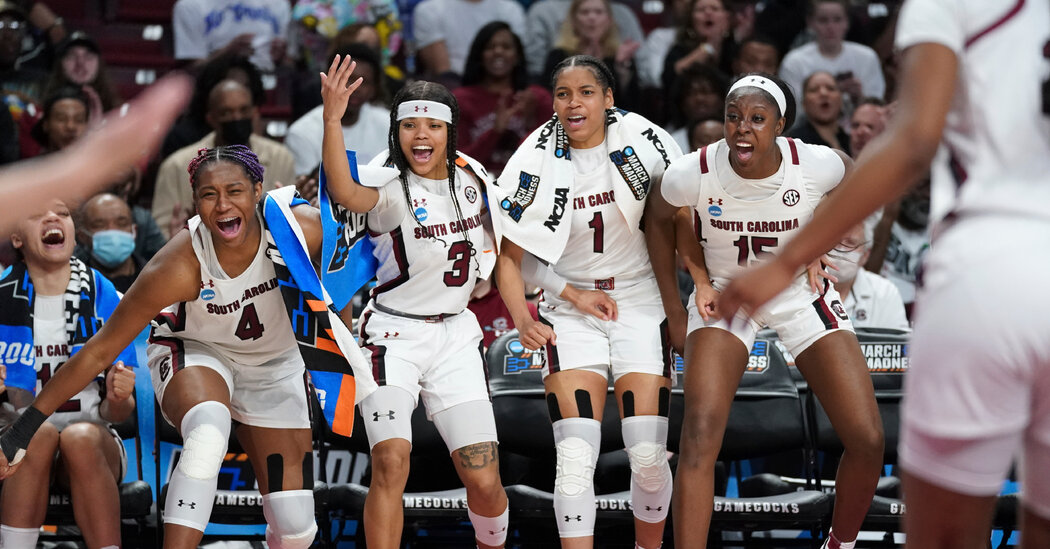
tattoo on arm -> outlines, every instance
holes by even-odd
[[[495,442],[490,441],[475,444],[461,448],[455,451],[460,461],[461,466],[468,469],[480,469],[486,467],[490,464],[498,464],[498,455]]]

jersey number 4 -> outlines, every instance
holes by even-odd
[[[779,240],[777,237],[764,237],[743,235],[733,243],[738,249],[738,265],[747,267],[749,264],[751,255],[755,259],[759,259],[772,255],[768,249],[777,247]]]
[[[255,308],[255,304],[248,304],[243,308],[241,316],[237,324],[235,335],[242,340],[257,340],[262,337],[264,330],[264,326],[260,321]]]

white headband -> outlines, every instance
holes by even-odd
[[[782,116],[786,116],[786,98],[781,88],[773,80],[759,76],[749,76],[742,78],[732,85],[727,95],[740,88],[745,87],[756,87],[770,94],[776,102]]]
[[[450,107],[442,103],[426,100],[413,100],[403,102],[398,106],[397,115],[398,122],[407,118],[424,117],[443,121],[447,123],[452,123],[452,113]]]

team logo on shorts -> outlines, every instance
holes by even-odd
[[[840,301],[834,300],[831,304],[831,309],[840,319],[845,321],[850,319],[849,318],[843,306]]]
[[[610,159],[616,167],[620,174],[631,190],[636,200],[644,200],[650,184],[650,177],[641,162],[636,152],[631,146],[627,146],[621,151],[614,151],[609,154]]]
[[[531,351],[525,348],[523,344],[517,339],[512,339],[506,345],[506,349],[508,354],[504,359],[504,374],[508,375],[513,374],[519,374],[525,371],[534,371],[538,372],[542,370],[544,364],[543,355],[538,351]]]
[[[782,200],[784,204],[790,207],[796,205],[800,200],[800,195],[798,191],[794,189],[790,189],[784,193]]]
[[[856,309],[854,313],[854,316],[856,320],[862,321],[866,320],[868,316],[866,310],[862,309]]]
[[[478,196],[476,188],[472,186],[467,186],[464,190],[464,194],[467,200],[473,205],[476,201]]]
[[[500,206],[515,222],[519,222],[525,209],[529,207],[534,200],[540,180],[538,176],[521,171],[519,175],[519,180],[518,187],[512,196],[501,201]]]
[[[159,368],[159,372],[160,376],[162,382],[167,379],[171,372],[171,360],[169,356],[164,356],[161,360]]]

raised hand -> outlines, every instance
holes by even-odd
[[[359,77],[351,83],[350,79],[356,67],[356,63],[349,55],[344,58],[336,54],[327,73],[321,73],[321,93],[323,100],[323,120],[328,121],[341,120],[345,113],[349,98],[363,82],[363,77]]]

